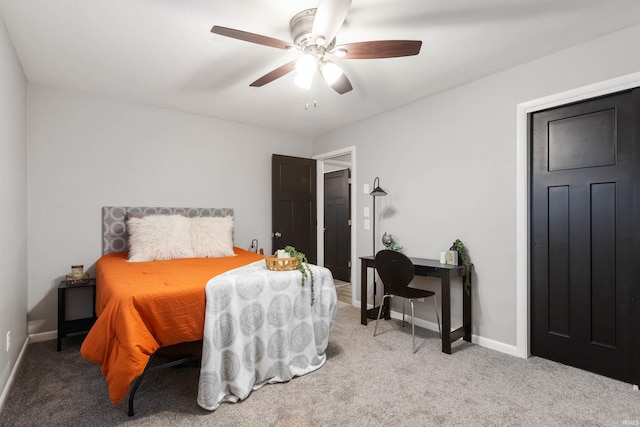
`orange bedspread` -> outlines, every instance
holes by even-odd
[[[127,252],[122,252],[105,255],[98,260],[96,267],[96,312],[98,319],[82,344],[81,353],[84,358],[100,364],[107,383],[111,400],[114,405],[120,403],[127,394],[132,381],[143,373],[151,355],[160,347],[185,342],[200,340],[203,336],[205,305],[205,286],[212,277],[227,271],[264,258],[260,255],[234,247],[236,256],[221,258],[196,258],[148,262],[127,263]]]

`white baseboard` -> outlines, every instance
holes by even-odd
[[[6,384],[0,396],[0,412],[2,412],[11,387],[13,383],[16,373],[17,373],[23,359],[23,357],[26,352],[27,346],[30,341],[30,337],[27,337],[24,342],[17,359],[15,364],[12,369]]]
[[[45,341],[57,339],[57,330],[53,330],[53,331],[44,332],[40,333],[32,334],[29,335],[29,342],[32,343],[40,342]]]
[[[504,353],[517,357],[522,358],[522,357],[518,352],[517,346],[513,345],[509,345],[501,342],[476,335],[472,335],[472,342],[477,344],[483,347],[498,351]]]

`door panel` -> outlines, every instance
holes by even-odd
[[[273,242],[272,253],[289,245],[294,247],[305,254],[309,262],[315,264],[317,259],[316,200],[316,160],[279,155],[273,154],[272,159],[272,222]]]
[[[549,144],[549,170],[552,171],[610,165],[615,165],[615,109],[606,109],[604,110],[550,121],[548,130]]]
[[[570,333],[569,326],[570,301],[569,292],[569,271],[565,268],[569,263],[569,186],[558,186],[549,188],[549,263],[549,283],[553,285],[549,287],[549,332],[555,334],[568,337]]]
[[[592,247],[591,267],[592,273],[592,282],[591,295],[593,320],[591,342],[597,345],[605,345],[615,349],[616,341],[616,287],[615,262],[616,202],[615,198],[616,192],[615,182],[591,185],[591,227],[592,241],[598,243]]]
[[[349,221],[350,217],[350,198],[349,169],[339,170],[324,175],[325,190],[324,201],[324,222],[325,226],[324,239],[325,253],[324,251],[325,266],[331,271],[334,278],[343,281],[350,282],[350,270],[351,234]]]
[[[531,219],[531,348],[533,354],[632,383],[638,363],[633,356],[635,350],[633,342],[638,335],[633,326],[636,321],[632,316],[637,286],[634,281],[633,259],[638,247],[638,238],[633,226],[638,210],[634,204],[635,178],[638,168],[636,123],[639,117],[638,96],[633,90],[579,103],[535,113],[530,118],[532,158]]]

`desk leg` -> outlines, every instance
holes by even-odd
[[[471,283],[470,284],[468,293],[464,285],[465,277],[463,277],[463,316],[464,334],[463,339],[468,342],[472,342],[471,335],[472,337],[471,324],[472,313],[471,310],[471,288],[472,290]]]
[[[450,286],[450,279],[448,275],[444,275],[441,279],[442,317],[442,353],[451,354],[451,309]]]
[[[361,260],[361,290],[360,294],[361,304],[361,324],[366,326],[368,322],[367,319],[367,288],[368,276],[367,278],[368,269],[365,261]]]

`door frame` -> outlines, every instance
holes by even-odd
[[[351,199],[350,203],[351,227],[350,233],[351,247],[351,252],[350,256],[351,264],[351,270],[350,274],[352,287],[351,298],[351,306],[360,307],[356,300],[356,286],[353,286],[357,279],[357,256],[356,237],[357,223],[356,206],[353,189],[357,188],[356,177],[356,146],[346,147],[330,152],[319,154],[311,157],[317,161],[317,177],[316,181],[317,187],[317,240],[317,259],[318,265],[324,266],[324,203],[319,202],[324,200],[324,183],[325,163],[336,157],[350,155],[351,159],[349,168],[351,171]]]
[[[516,314],[516,356],[523,358],[530,358],[530,209],[530,164],[528,114],[542,110],[589,99],[640,86],[640,71],[623,76],[517,104],[516,109],[516,129],[517,133],[516,146]]]

